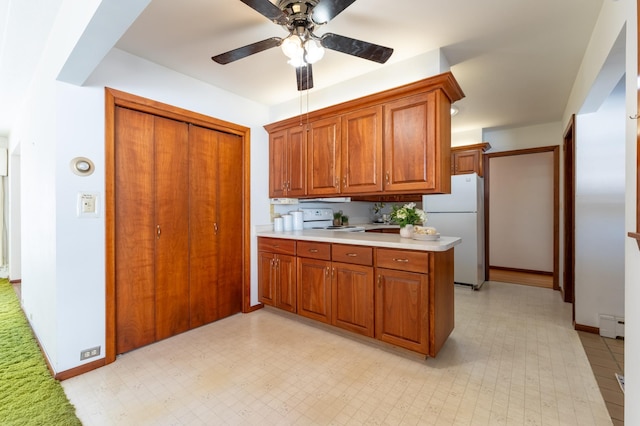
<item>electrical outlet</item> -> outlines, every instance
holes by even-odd
[[[101,346],[91,348],[87,349],[81,351],[80,356],[80,360],[83,360],[94,357],[99,356],[100,354]]]

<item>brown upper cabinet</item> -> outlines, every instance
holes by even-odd
[[[482,177],[483,175],[483,153],[491,148],[490,144],[486,142],[478,144],[454,147],[451,148],[451,173],[455,175],[475,173]]]
[[[453,76],[449,71],[427,79],[322,109],[265,126],[270,135],[270,197],[307,197],[348,195],[352,196],[445,193],[450,192],[451,132],[450,104],[465,96]],[[283,152],[291,142],[292,129],[306,134],[295,139],[305,145],[292,153]],[[291,167],[297,177],[306,176],[306,190],[292,191]],[[295,168],[290,165],[292,156],[296,161]],[[299,172],[298,165],[307,173]]]
[[[300,125],[281,130],[270,134],[269,142],[270,172],[269,179],[270,197],[272,198],[305,196],[307,192],[306,183],[306,141],[307,133],[305,127]]]

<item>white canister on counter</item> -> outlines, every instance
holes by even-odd
[[[274,231],[276,232],[280,232],[284,231],[284,221],[282,217],[275,217],[274,220]]]
[[[303,215],[302,211],[297,210],[295,211],[291,211],[288,213],[292,216],[293,224],[292,226],[293,230],[303,230]]]
[[[293,219],[291,215],[289,214],[284,214],[286,215],[282,215],[282,216],[284,223],[284,231],[292,231],[293,227]]]

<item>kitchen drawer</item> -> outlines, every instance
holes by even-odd
[[[332,244],[332,261],[354,264],[369,266],[373,265],[373,251],[372,247],[338,244]]]
[[[428,274],[428,269],[429,253],[425,252],[404,250],[376,248],[376,267],[400,270]]]
[[[258,251],[263,251],[281,254],[294,255],[295,257],[296,251],[296,241],[294,240],[274,238],[260,237],[258,239]]]
[[[324,260],[331,260],[331,244],[329,243],[314,242],[308,241],[297,241],[297,257],[303,257]]]

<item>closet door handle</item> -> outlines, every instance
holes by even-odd
[[[159,239],[161,235],[161,229],[160,225],[157,225],[156,234],[157,234],[157,238]]]

